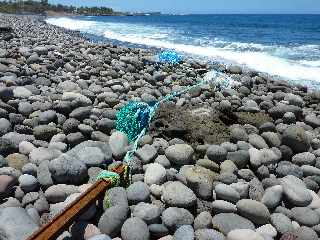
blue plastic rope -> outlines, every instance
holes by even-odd
[[[160,52],[158,56],[158,62],[163,63],[168,63],[174,65],[180,63],[182,60],[182,56],[177,53],[176,51],[172,50],[165,50],[161,52]]]

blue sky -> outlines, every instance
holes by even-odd
[[[320,13],[320,0],[49,0],[50,3],[58,3],[66,5],[74,5],[81,6],[79,5],[92,6],[106,6],[114,8],[115,10],[135,12],[140,11],[160,11],[164,13],[306,13]]]

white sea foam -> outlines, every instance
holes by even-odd
[[[157,47],[174,49],[181,52],[214,58],[229,60],[241,64],[246,65],[247,67],[274,75],[278,75],[285,78],[296,80],[309,80],[320,81],[320,68],[310,66],[310,67],[288,60],[278,57],[272,56],[267,53],[250,51],[246,52],[237,52],[220,48],[196,46],[183,44],[176,44],[164,41],[161,41],[153,39],[143,38],[132,36],[124,36],[107,30],[104,35],[108,38],[131,43]]]
[[[68,29],[73,30],[86,30],[90,28],[95,25],[96,25],[97,22],[92,21],[78,20],[70,18],[64,17],[59,17],[57,18],[50,18],[46,20],[47,23]]]
[[[316,67],[320,67],[320,60],[311,61],[305,60],[301,60],[300,63],[307,66]]]
[[[294,80],[307,80],[320,82],[320,60],[311,61],[307,60],[294,60],[294,56],[298,55],[301,56],[320,52],[320,47],[317,45],[305,45],[296,47],[270,46],[254,43],[229,42],[219,39],[213,39],[203,38],[180,42],[176,40],[177,30],[162,27],[148,26],[141,24],[116,23],[79,20],[68,18],[51,18],[46,22],[73,30],[78,30],[103,36],[107,38],[119,41],[154,47],[174,49],[185,54],[190,54],[208,58],[234,62],[256,70],[289,79]],[[188,36],[182,36],[184,40],[189,39]]]

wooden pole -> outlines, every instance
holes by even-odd
[[[54,240],[60,235],[83,213],[103,195],[107,189],[111,188],[111,182],[108,180],[102,180],[104,179],[98,181],[94,184],[84,193],[80,196],[72,203],[59,214],[54,217],[50,222],[44,225],[38,230],[31,235],[27,240]],[[123,164],[117,168],[112,171],[117,173],[121,176],[125,173]]]

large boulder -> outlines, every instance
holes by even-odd
[[[96,141],[88,140],[90,141],[85,141],[77,145],[66,153],[68,155],[73,157],[77,159],[81,159],[80,153],[81,154],[84,148],[89,147],[95,147],[100,149],[104,156],[104,163],[111,163],[112,161],[112,151],[109,145],[110,144],[108,144],[104,142]]]
[[[241,215],[249,219],[253,222],[260,225],[266,224],[269,220],[270,216],[270,213],[267,207],[263,204],[257,201],[249,199],[243,199],[239,201],[238,201],[236,207],[237,205],[238,213]]]
[[[144,221],[139,218],[135,217],[134,217],[126,220],[121,229],[121,236],[123,240],[149,240],[150,238],[150,233],[147,225]]]
[[[34,222],[25,209],[16,207],[8,207],[1,210],[0,211],[0,232],[1,240],[21,240],[25,239],[30,236],[33,232],[37,230],[39,226]]]
[[[11,130],[11,125],[10,121],[6,120],[8,119],[2,118],[0,120],[0,134],[1,136],[7,133]]]
[[[62,152],[56,149],[46,148],[40,147],[32,150],[29,155],[30,161],[32,163],[39,165],[44,161],[50,161],[58,157],[62,154]]]
[[[50,141],[52,137],[58,133],[59,131],[56,127],[48,125],[38,125],[40,126],[36,126],[33,130],[33,133],[36,138],[37,139],[46,141]]]
[[[172,207],[168,207],[162,214],[162,218],[163,224],[167,227],[172,230],[175,230],[183,225],[192,225],[194,220],[194,218],[192,214],[187,210],[183,208]]]
[[[105,193],[104,202],[104,209],[106,209],[111,206],[120,205],[126,207],[128,207],[129,206],[128,201],[126,189],[122,187],[114,187],[110,189]]]
[[[194,151],[192,147],[190,145],[184,144],[176,144],[171,146],[166,149],[165,154],[166,156],[173,165],[181,166],[189,164],[192,162],[192,159]]]
[[[301,127],[294,125],[292,125],[285,129],[284,133],[283,131],[282,142],[283,144],[291,148],[293,152],[298,153],[304,152],[308,152],[308,151],[310,147],[310,142],[304,129]]]
[[[149,185],[156,184],[161,185],[166,179],[166,170],[163,166],[158,163],[154,163],[152,164],[151,164],[147,167],[144,178],[144,182],[148,184]]]
[[[226,235],[231,231],[235,229],[249,229],[254,230],[255,228],[254,224],[249,220],[236,214],[232,213],[222,213],[214,216],[212,220],[214,230],[215,229],[216,229]]]
[[[205,200],[209,200],[212,198],[213,182],[216,179],[217,175],[216,173],[210,170],[200,166],[195,165],[197,166],[192,167],[188,167],[182,174],[186,178],[188,187],[193,190],[194,193],[199,197]]]
[[[62,154],[57,158],[53,160],[49,163],[49,170],[52,176],[53,180],[57,183],[67,183],[77,185],[84,183],[88,176],[86,164],[82,162],[71,156],[66,154]]]
[[[195,205],[197,201],[197,197],[196,196],[191,189],[187,187],[183,184],[181,182],[175,181],[177,182],[172,182],[167,184],[163,190],[163,194],[162,196],[165,203],[170,206],[186,208],[191,207]]]
[[[124,157],[126,153],[129,143],[127,135],[121,132],[117,132],[119,131],[112,133],[112,134],[109,139],[109,144],[112,151],[113,156],[117,159],[120,159]]]
[[[78,154],[78,158],[81,162],[85,163],[88,168],[91,167],[102,167],[105,162],[105,156],[101,149],[97,147],[86,147],[84,148],[79,150]]]
[[[146,183],[139,181],[137,182],[135,182],[128,187],[127,190],[127,196],[130,203],[135,204],[139,203],[140,202],[148,202],[150,199],[150,191],[149,187]]]
[[[225,159],[226,161],[227,153],[226,149],[218,145],[210,145],[207,150],[206,154],[209,159],[215,162],[217,162],[219,163],[224,161]]]
[[[98,223],[98,227],[102,233],[106,234],[112,237],[117,237],[120,232],[123,224],[127,218],[128,212],[128,207],[126,207],[121,205],[117,205],[111,207],[107,209],[101,217]]]
[[[288,202],[289,202],[295,206],[299,206],[304,207],[309,205],[312,201],[312,196],[308,190],[304,182],[298,178],[292,175],[289,175],[281,179],[281,186],[283,187],[283,191],[286,198]]]
[[[161,210],[159,206],[153,204],[145,203],[141,202],[135,206],[133,211],[132,214],[135,217],[137,217],[141,219],[147,223],[148,224],[154,224],[160,221]]]
[[[9,197],[13,192],[14,190],[14,186],[17,185],[18,182],[16,177],[7,175],[0,175],[0,201],[1,201],[5,198]]]
[[[15,132],[10,132],[6,134],[2,136],[2,138],[10,141],[14,146],[17,150],[19,148],[19,144],[24,141],[33,142],[35,139],[36,138],[32,135],[22,134]]]

